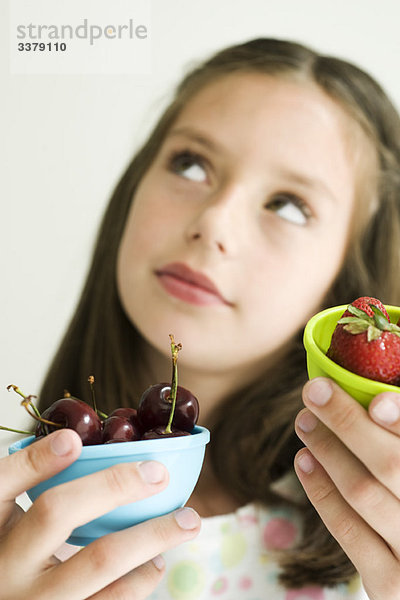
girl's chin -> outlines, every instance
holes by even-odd
[[[164,378],[170,378],[170,369],[171,355],[169,334],[173,334],[176,343],[182,343],[182,348],[179,354],[179,362],[180,374],[184,380],[188,373],[201,375],[205,377],[217,378],[222,376],[231,378],[234,371],[238,377],[246,379],[250,373],[264,370],[266,357],[253,356],[247,355],[246,350],[234,344],[223,344],[221,336],[214,335],[207,338],[201,331],[195,334],[183,331],[178,328],[166,329],[162,332],[149,332],[143,331],[142,335],[147,343],[147,359],[157,373],[165,373]]]
[[[166,359],[171,360],[171,346],[170,333],[174,336],[175,343],[182,343],[182,349],[179,353],[179,366],[197,370],[202,369],[210,370],[219,369],[219,363],[228,363],[223,368],[228,367],[229,360],[220,360],[226,358],[226,353],[224,348],[218,348],[216,344],[215,334],[209,337],[202,332],[201,328],[190,328],[177,323],[169,325],[165,324],[161,324],[157,327],[143,327],[138,328],[148,346],[147,352],[151,362]]]

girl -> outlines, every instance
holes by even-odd
[[[18,599],[148,598],[186,600],[219,596],[229,599],[329,599],[362,597],[352,577],[358,570],[371,600],[400,598],[398,516],[400,512],[399,399],[396,394],[375,398],[368,413],[331,381],[318,379],[308,383],[301,337],[307,318],[326,306],[346,303],[363,294],[375,295],[387,303],[399,304],[400,152],[400,120],[381,88],[365,73],[344,61],[319,55],[299,44],[260,38],[222,51],[187,75],[171,103],[117,186],[101,226],[92,265],[79,305],[40,392],[42,409],[67,390],[89,401],[86,375],[95,373],[100,406],[108,413],[116,406],[135,406],[147,385],[169,379],[169,332],[184,345],[180,357],[180,383],[199,397],[202,423],[211,429],[211,441],[200,480],[185,510],[100,539],[61,563],[53,556],[72,528],[117,505],[156,493],[168,483],[165,469],[157,463],[143,463],[139,468],[123,465],[43,494],[22,517],[14,505],[15,496],[70,464],[79,455],[80,443],[73,431],[62,430],[0,462],[1,492],[0,597]],[[309,501],[293,475],[294,465]]]

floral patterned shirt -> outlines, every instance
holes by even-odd
[[[311,586],[300,590],[288,590],[282,587],[278,581],[279,569],[272,557],[272,550],[289,548],[298,541],[301,525],[301,521],[298,512],[289,508],[266,508],[253,504],[249,504],[228,515],[218,516],[203,519],[201,532],[195,539],[164,553],[166,564],[166,574],[157,590],[150,596],[151,600],[253,600],[363,600],[368,598],[362,589],[358,576],[348,585],[341,584],[332,589]]]
[[[290,548],[299,538],[301,527],[301,519],[298,512],[290,508],[266,508],[251,503],[234,512],[226,515],[203,518],[201,531],[196,538],[164,553],[166,572],[158,588],[150,595],[149,600],[220,600],[369,600],[357,577],[348,584],[341,584],[334,588],[324,588],[316,586],[288,590],[281,586],[278,579],[279,568],[272,555],[274,550],[282,550]],[[78,548],[71,546],[65,548],[57,554],[61,559],[65,559],[71,554],[75,553]]]

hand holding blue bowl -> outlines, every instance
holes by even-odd
[[[204,458],[205,446],[210,438],[209,430],[196,426],[192,435],[164,439],[144,440],[129,442],[88,446],[82,447],[80,455],[71,465],[47,479],[39,482],[26,492],[33,502],[45,491],[53,487],[99,471],[120,463],[127,463],[147,461],[157,461],[164,464],[169,474],[169,482],[166,488],[153,496],[121,506],[75,529],[67,540],[71,544],[86,545],[100,536],[129,527],[146,520],[166,514],[183,506],[191,495],[199,476]],[[12,454],[32,444],[34,437],[29,437],[15,443],[9,448],[9,453]]]
[[[83,445],[76,460],[50,477],[41,479],[26,491],[33,502],[47,490],[120,464],[156,461],[164,465],[169,474],[169,482],[166,488],[154,495],[121,505],[74,528],[67,541],[77,545],[86,545],[101,536],[127,528],[147,520],[164,515],[183,506],[190,496],[196,484],[202,467],[206,445],[210,437],[209,431],[203,427],[195,426],[199,413],[197,399],[187,390],[177,385],[177,358],[181,345],[176,343],[170,335],[173,371],[172,384],[154,384],[143,393],[137,412],[131,409],[131,413],[120,414],[123,409],[116,409],[109,418],[97,409],[93,386],[94,378],[89,376],[93,397],[93,408],[78,399],[69,397],[56,401],[40,415],[30,396],[25,396],[17,386],[10,386],[23,397],[23,404],[34,417],[39,421],[35,436],[31,436],[15,443],[9,449],[10,456],[32,445],[38,437],[46,436],[53,431],[65,428],[73,429],[79,436]],[[131,429],[116,428],[112,440],[106,425],[114,419],[120,421]],[[125,437],[132,435],[132,418],[137,426],[134,437]],[[101,437],[107,430],[107,440]],[[100,421],[99,414],[105,417],[105,421]]]

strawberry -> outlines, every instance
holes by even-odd
[[[364,296],[358,298],[352,302],[350,306],[355,307],[367,313],[371,317],[375,316],[373,310],[370,305],[372,305],[378,308],[384,315],[389,322],[390,319],[385,307],[381,301],[373,297]],[[350,313],[349,308],[343,313],[342,318],[346,316],[351,316],[351,311]]]
[[[350,371],[367,378],[394,385],[400,385],[400,326],[392,323],[384,306],[379,300],[369,297],[361,297],[349,305],[339,320],[333,333],[327,356],[336,363]]]

